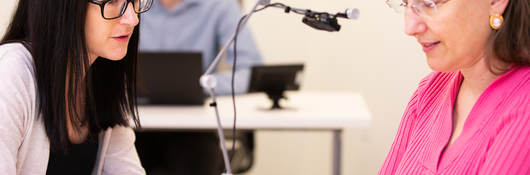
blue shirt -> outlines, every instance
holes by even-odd
[[[242,16],[238,3],[234,0],[183,0],[172,9],[170,11],[157,0],[155,0],[150,10],[141,15],[140,38],[139,46],[141,51],[158,51],[162,52],[175,51],[195,51],[202,52],[203,56],[203,68],[206,69],[213,60],[224,43],[229,40],[232,35],[235,31],[237,24]],[[254,42],[251,34],[248,28],[244,28],[240,31],[237,43],[237,47],[238,51],[237,55],[236,78],[235,89],[236,93],[243,93],[247,91],[250,77],[250,69],[252,65],[261,64],[262,60],[261,56]],[[216,72],[217,81],[216,93],[223,95],[231,92],[230,86],[231,80],[231,72]],[[233,45],[230,46],[225,59],[229,65],[232,65],[233,59]]]

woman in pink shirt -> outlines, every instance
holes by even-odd
[[[530,0],[387,0],[388,5],[398,11],[405,12],[405,33],[416,38],[426,54],[428,64],[434,71],[420,82],[405,111],[394,142],[379,174],[492,174],[496,175],[507,174],[530,174]]]

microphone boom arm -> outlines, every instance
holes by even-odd
[[[205,72],[201,76],[199,81],[201,86],[208,91],[212,99],[210,106],[215,108],[215,112],[217,121],[217,129],[224,161],[226,172],[221,175],[232,175],[232,172],[225,142],[224,134],[217,106],[217,102],[215,93],[215,89],[217,82],[216,77],[212,75],[219,62],[231,44],[233,43],[237,36],[237,31],[246,26],[248,19],[255,13],[269,7],[283,8],[285,13],[292,12],[298,14],[305,15],[304,22],[312,27],[317,29],[330,31],[328,25],[324,25],[321,29],[320,19],[326,22],[330,22],[325,20],[330,20],[332,25],[332,30],[338,31],[340,28],[336,21],[337,17],[353,19],[357,19],[359,15],[358,9],[349,9],[344,13],[338,13],[334,15],[323,12],[314,12],[314,11],[295,8],[290,7],[280,3],[276,3],[270,4],[270,0],[257,0],[256,3],[248,14],[244,16],[239,26],[229,39],[223,46]],[[258,9],[261,4],[263,7]],[[306,22],[306,18],[310,20]],[[337,25],[339,29],[335,29]]]
[[[219,115],[215,93],[215,88],[217,81],[214,75],[212,74],[221,59],[222,55],[226,52],[228,48],[236,38],[236,32],[230,38],[224,45],[206,71],[200,78],[200,83],[202,87],[208,91],[213,100],[210,106],[214,107],[217,121],[217,128],[218,134],[220,141],[221,149],[225,166],[226,172],[221,175],[232,175],[232,172],[228,155],[227,148],[226,148],[223,129]],[[257,9],[259,5],[265,5],[265,6],[269,4],[269,0],[257,0],[257,1],[252,10],[243,20],[240,26],[237,30],[245,26],[248,20]]]

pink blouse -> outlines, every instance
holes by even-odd
[[[438,72],[432,73],[421,81],[418,88],[412,97],[405,111],[395,139],[379,174],[405,174],[409,175],[426,174],[453,174],[457,175],[472,174],[491,174],[495,175],[514,174],[530,174],[530,66],[517,66],[500,76],[488,86],[476,102],[466,120],[460,136],[449,147],[445,148],[451,136],[452,130],[452,119],[453,105],[463,78],[460,72],[448,73],[442,73]]]

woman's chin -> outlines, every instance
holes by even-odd
[[[443,61],[435,58],[429,57],[427,59],[428,64],[431,69],[432,70],[438,72],[452,72],[456,71],[456,69],[448,63]]]
[[[110,54],[107,56],[103,58],[105,58],[109,60],[115,61],[119,61],[123,59],[126,55],[126,52],[122,52],[124,53],[118,53]]]

